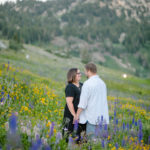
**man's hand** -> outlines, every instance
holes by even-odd
[[[79,116],[80,115],[76,114],[76,120],[80,121],[79,120]]]
[[[74,114],[73,123],[74,125],[75,123],[76,119],[79,123],[79,116],[75,115]]]

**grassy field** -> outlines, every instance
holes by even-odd
[[[66,79],[66,74],[69,68],[73,67],[77,67],[81,69],[81,72],[84,72],[84,65],[85,64],[81,63],[81,60],[75,57],[70,58],[66,59],[66,58],[59,57],[50,53],[49,53],[41,48],[32,46],[30,45],[24,45],[25,49],[21,51],[17,52],[15,52],[11,50],[4,50],[0,52],[0,62],[3,63],[7,63],[8,61],[13,65],[20,68],[29,70],[31,72],[39,75],[43,77],[47,77],[51,79],[65,83]],[[129,74],[127,74],[128,76],[125,80],[122,76],[122,75],[127,72],[112,70],[102,66],[98,65],[98,73],[102,79],[106,82],[108,89],[108,95],[112,95],[118,97],[124,96],[127,97],[133,97],[137,99],[141,98],[146,100],[150,99],[150,79],[145,79],[139,78]],[[87,79],[83,76],[82,82],[83,82]],[[29,55],[29,59],[25,59],[27,55]]]
[[[64,150],[69,149],[88,149],[89,143],[78,146],[74,144],[75,138],[70,137],[69,144],[66,144],[64,139],[61,136],[61,126],[65,102],[64,91],[66,80],[66,73],[69,68],[74,67],[79,67],[83,73],[84,69],[84,65],[79,58],[67,58],[69,59],[62,58],[47,52],[41,48],[29,45],[25,45],[25,49],[21,51],[16,52],[12,50],[0,50],[0,92],[1,90],[0,99],[1,99],[0,106],[0,148],[5,149],[11,148],[18,149],[60,149]],[[150,80],[146,79],[138,78],[132,75],[128,74],[126,79],[121,76],[126,72],[116,71],[98,65],[98,73],[100,76],[106,83],[108,90],[108,100],[109,106],[110,124],[99,129],[97,133],[102,132],[96,136],[100,137],[91,144],[94,150],[102,149],[138,149],[150,149],[150,111]],[[86,80],[85,76],[83,74],[82,83]],[[27,59],[27,54],[29,58]]]

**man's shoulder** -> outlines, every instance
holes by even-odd
[[[101,82],[101,83],[105,85],[105,81],[103,79],[99,78]]]
[[[90,80],[89,82],[89,78],[88,80],[84,81],[83,85],[85,86],[89,84]]]
[[[100,78],[99,79],[100,86],[106,88],[106,86],[105,81]]]

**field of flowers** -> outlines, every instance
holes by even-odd
[[[63,83],[58,82],[45,78],[41,77],[26,70],[21,69],[13,67],[8,61],[7,65],[6,63],[0,64],[0,149],[26,149],[39,150],[37,149],[54,150],[79,149],[83,150],[89,149],[89,145],[93,144],[92,145],[93,150],[105,149],[116,150],[116,149],[121,150],[131,150],[135,149],[140,150],[146,150],[150,149],[150,105],[149,101],[139,99],[138,101],[134,99],[108,96],[110,123],[109,125],[102,125],[103,121],[103,117],[101,117],[97,130],[95,133],[97,137],[92,143],[85,143],[80,145],[76,145],[75,142],[76,138],[70,136],[68,145],[63,138],[61,132],[62,126],[63,112],[65,104],[64,90],[65,86]]]

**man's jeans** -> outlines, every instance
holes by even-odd
[[[86,128],[86,132],[87,138],[88,140],[92,140],[92,139],[96,138],[95,133],[96,127],[98,126],[90,124],[87,120]]]

